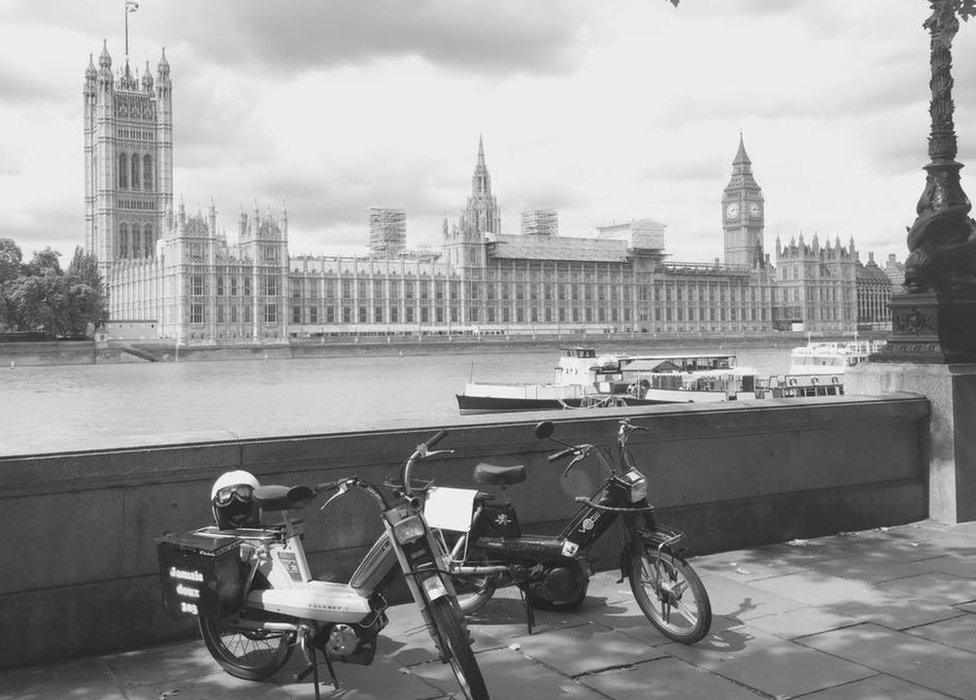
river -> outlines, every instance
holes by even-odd
[[[435,426],[459,421],[455,396],[471,378],[476,381],[551,382],[557,353],[547,350],[456,354],[445,353],[339,357],[294,360],[111,364],[23,367],[0,370],[0,455],[9,455],[264,436],[327,433],[394,427]],[[737,352],[739,364],[755,367],[761,376],[786,373],[789,363],[789,348],[745,348]],[[661,350],[660,354],[690,354],[714,350]],[[657,351],[641,348],[647,355]]]

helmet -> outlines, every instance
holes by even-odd
[[[259,481],[250,473],[239,469],[221,474],[214,483],[211,490],[211,503],[214,520],[217,526],[222,530],[246,527],[255,527],[259,525],[259,512],[257,504],[253,497],[253,490],[259,486]]]

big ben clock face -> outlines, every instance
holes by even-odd
[[[760,214],[760,206],[758,202],[751,202],[748,206],[748,212],[751,217],[758,217]]]
[[[726,215],[729,220],[738,218],[740,209],[738,202],[732,202],[727,205],[726,210]]]

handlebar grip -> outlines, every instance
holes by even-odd
[[[575,450],[571,448],[567,448],[557,453],[552,454],[547,457],[547,461],[552,462],[562,459],[566,457],[575,453]]]
[[[446,430],[440,430],[434,435],[429,439],[425,443],[428,449],[432,448],[439,442],[448,434]]]
[[[591,502],[589,498],[582,496],[574,496],[574,501],[578,503],[583,503],[590,504]]]

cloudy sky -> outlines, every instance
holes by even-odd
[[[130,52],[134,65],[156,64],[165,45],[174,81],[175,188],[191,210],[206,205],[212,195],[229,231],[240,202],[277,205],[287,197],[293,253],[363,252],[368,204],[405,206],[410,244],[436,243],[441,216],[456,214],[469,190],[479,132],[484,134],[488,163],[507,234],[517,232],[517,214],[526,206],[557,206],[562,234],[583,236],[602,223],[649,216],[668,224],[667,246],[677,259],[709,260],[722,252],[720,197],[729,177],[740,128],[766,201],[766,245],[771,250],[777,235],[854,236],[860,250],[904,255],[904,233],[922,189],[926,161],[928,41],[921,27],[929,4],[919,0],[683,0],[678,10],[662,0],[262,0],[143,0],[131,19]],[[82,84],[89,53],[98,54],[104,36],[117,66],[122,55],[121,0],[0,0],[0,235],[15,238],[27,252],[49,245],[68,254],[83,239]],[[976,197],[976,26],[963,26],[955,46],[956,118],[965,190]]]

